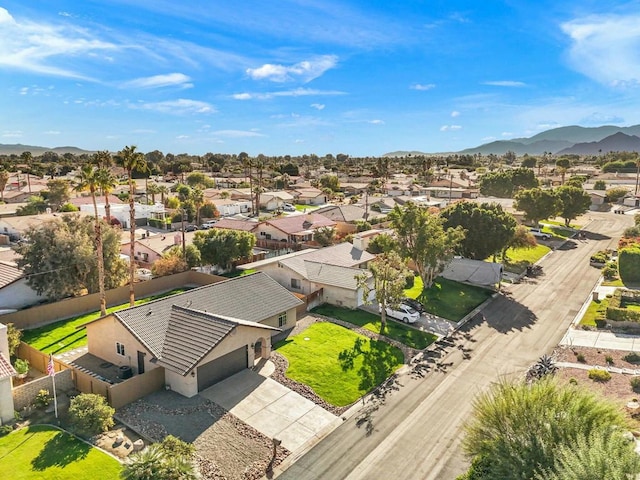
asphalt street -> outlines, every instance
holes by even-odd
[[[589,213],[590,223],[584,228],[588,232],[586,241],[571,240],[542,260],[543,272],[541,276],[505,288],[483,311],[484,317],[468,324],[408,372],[389,383],[377,400],[366,402],[360,411],[305,454],[294,461],[278,478],[296,480],[327,479],[394,479],[449,480],[464,472],[470,463],[462,451],[463,427],[471,412],[474,396],[488,387],[502,376],[522,376],[529,365],[544,353],[550,353],[559,342],[599,277],[599,270],[589,266],[588,259],[592,253],[605,248],[615,248],[623,229],[633,224],[631,216]]]

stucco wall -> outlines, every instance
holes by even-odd
[[[45,376],[17,387],[13,389],[14,410],[19,411],[33,403],[38,392],[42,389],[48,390],[53,397],[53,381],[51,376]],[[55,374],[56,392],[58,394],[75,390],[75,386],[72,377],[72,370],[68,369]]]
[[[288,328],[295,326],[296,320],[296,307],[291,309],[287,310],[287,322],[286,326],[279,327],[279,314],[268,318],[260,322],[260,323],[274,327],[283,329]],[[279,332],[274,331],[270,334],[266,330],[264,333],[265,336],[277,334]]]
[[[280,230],[270,225],[261,222],[258,226],[255,232],[256,238],[264,240],[274,240],[278,241],[283,240],[288,241],[288,235]],[[272,236],[269,239],[267,235]],[[261,233],[264,232],[264,235]]]
[[[332,286],[323,286],[323,298],[326,303],[347,308],[357,308],[361,302],[362,295],[359,291],[359,302],[356,296],[356,292],[352,290],[349,290]]]
[[[10,422],[14,419],[14,403],[12,397],[12,392],[11,377],[0,379],[0,425]]]
[[[257,268],[254,270],[266,273],[266,274],[288,290],[293,292],[300,293],[307,295],[311,293],[310,287],[310,283],[297,273],[285,266],[279,268],[278,263],[274,263]],[[297,289],[292,287],[291,282],[292,277],[300,281],[300,288]]]
[[[159,367],[149,361],[154,357],[141,343],[134,338],[131,334],[112,314],[102,319],[87,325],[88,350],[91,354],[108,361],[119,366],[126,365],[131,366],[133,370],[137,373],[137,351],[145,352],[145,372]],[[116,342],[122,343],[125,347],[125,356],[119,355],[116,351]]]
[[[198,393],[197,377],[189,374],[183,377],[183,376],[167,369],[165,369],[165,383],[169,389],[178,393],[186,397],[192,397]]]

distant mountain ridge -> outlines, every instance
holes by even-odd
[[[621,127],[610,125],[595,127],[568,126],[551,129],[537,134],[532,137],[490,142],[477,147],[465,149],[455,153],[461,154],[502,155],[510,151],[520,155],[539,155],[549,152],[553,154],[569,154],[596,155],[613,151],[640,151],[640,147],[633,138],[640,138],[640,125]],[[388,153],[383,156],[405,156],[409,153],[414,156],[419,155],[429,155],[422,152],[405,152],[399,151]]]
[[[64,146],[51,148],[47,147],[17,144],[0,144],[0,154],[5,155],[20,155],[25,152],[29,152],[34,156],[39,156],[47,152],[54,152],[61,155],[67,153],[71,153],[76,155],[81,154],[88,154],[95,153],[95,151],[90,151],[71,146]]]

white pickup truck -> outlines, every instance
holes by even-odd
[[[546,240],[547,240],[551,239],[551,235],[542,231],[540,228],[530,228],[530,232],[534,237],[539,238]]]

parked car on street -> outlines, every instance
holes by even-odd
[[[420,318],[420,314],[417,310],[407,305],[401,304],[396,308],[386,307],[385,311],[388,316],[395,319],[403,321],[405,323],[414,323]]]
[[[282,208],[283,208],[284,211],[289,212],[295,212],[296,210],[295,206],[289,203],[284,203]]]
[[[197,225],[190,224],[185,226],[185,232],[191,232],[196,231],[199,229]]]

